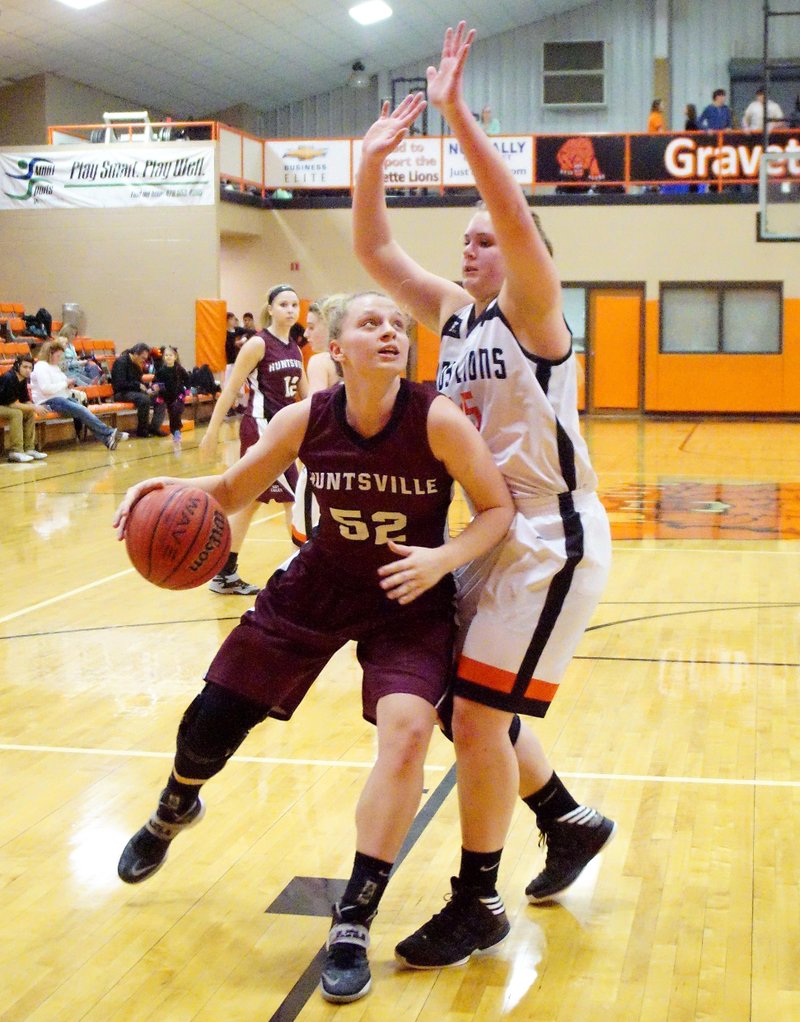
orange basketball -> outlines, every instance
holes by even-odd
[[[189,486],[171,485],[147,493],[134,505],[129,514],[125,534],[126,549],[133,566],[145,579],[162,588],[180,590],[200,586],[222,570],[230,552],[231,536],[229,523],[218,502],[203,490]]]

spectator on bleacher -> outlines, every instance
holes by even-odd
[[[500,134],[501,128],[500,123],[498,118],[492,116],[492,110],[489,105],[485,105],[481,110],[480,119],[481,126],[486,134],[491,136]]]
[[[695,104],[687,103],[685,110],[685,122],[684,131],[694,131],[698,130],[698,119],[697,110]]]
[[[255,335],[258,331],[253,314],[250,312],[244,312],[242,319],[242,326],[243,336],[247,339]]]
[[[662,105],[662,99],[656,98],[652,101],[651,108],[648,120],[647,129],[648,133],[658,133],[665,131],[665,126]]]
[[[64,341],[64,369],[67,375],[73,379],[76,385],[81,386],[97,385],[102,381],[103,369],[92,359],[81,359],[78,355],[73,341],[77,335],[77,328],[71,324],[64,324],[58,332],[58,338]]]
[[[169,417],[169,427],[173,440],[173,445],[176,451],[180,450],[181,440],[182,416],[185,405],[185,396],[190,387],[189,374],[181,364],[178,351],[175,347],[167,345],[162,350],[162,360],[154,375],[154,388],[158,389],[158,400],[163,402],[167,409]]]
[[[244,335],[244,330],[239,324],[238,317],[233,313],[228,313],[226,323],[226,337],[225,344],[226,366],[226,380],[229,373],[229,368],[235,363],[239,350],[247,339]]]
[[[783,111],[779,104],[772,98],[767,102],[764,87],[759,87],[752,102],[747,107],[742,118],[742,129],[751,132],[762,132],[764,127],[765,113],[769,129],[785,127],[786,123]]]
[[[155,402],[155,391],[144,383],[142,377],[150,358],[150,349],[148,345],[140,342],[118,356],[112,367],[111,380],[116,401],[134,403],[137,414],[137,437],[145,438],[151,435],[157,436],[166,413],[166,406]],[[150,418],[152,410],[152,422]]]
[[[715,90],[712,95],[712,102],[702,111],[698,123],[701,130],[712,131],[726,130],[734,127],[730,108],[726,103],[726,90],[720,88]]]
[[[15,360],[11,369],[0,376],[0,421],[6,422],[10,437],[10,447],[8,458],[9,462],[28,462],[45,459],[47,455],[35,449],[35,405],[31,402],[28,390],[28,383],[33,367],[33,359],[31,355],[19,355]]]
[[[128,434],[111,427],[85,408],[86,396],[83,391],[72,389],[70,381],[61,368],[64,355],[64,342],[59,339],[50,339],[41,346],[30,380],[33,402],[64,417],[70,417],[86,426],[110,450],[114,450],[119,441],[128,439]]]
[[[0,319],[0,340],[4,343],[17,343],[19,339],[12,331],[9,321],[5,319]]]
[[[225,345],[226,365],[223,377],[223,385],[227,382],[233,370],[233,366],[241,348],[247,340],[257,332],[251,312],[246,314],[253,328],[251,332],[249,327],[243,327],[239,325],[238,317],[233,313],[228,313],[226,324],[226,338]],[[228,416],[233,417],[240,414],[246,404],[246,392],[243,386],[237,397],[236,401],[229,410]]]

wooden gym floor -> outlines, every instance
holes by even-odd
[[[427,792],[408,845],[373,928],[373,992],[351,1006],[327,1006],[315,990],[319,951],[328,929],[327,901],[350,871],[354,839],[353,810],[374,751],[373,731],[359,716],[357,665],[349,648],[338,654],[291,725],[268,722],[250,736],[239,755],[207,789],[208,813],[201,826],[178,839],[162,872],[139,887],[125,887],[115,876],[119,851],[149,813],[170,766],[176,726],[210,658],[249,601],[199,591],[164,593],[135,576],[108,523],[126,485],[152,474],[198,475],[197,432],[176,457],[168,440],[131,441],[110,454],[96,442],[54,450],[42,465],[0,465],[3,589],[0,605],[0,1022],[258,1022],[341,1018],[374,1022],[476,1022],[480,1020],[789,1022],[800,1018],[800,582],[800,423],[596,420],[585,424],[615,534],[614,564],[607,592],[540,734],[574,793],[618,821],[618,837],[556,903],[532,908],[522,892],[543,861],[531,813],[519,804],[501,869],[501,889],[513,924],[512,935],[495,954],[441,973],[400,971],[393,963],[393,945],[440,907],[460,850],[450,745],[436,734],[428,757]],[[275,506],[258,515],[243,549],[242,575],[260,581],[291,551]],[[219,451],[229,461],[236,451],[231,438]]]

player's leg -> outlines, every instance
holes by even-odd
[[[219,574],[213,577],[208,586],[209,590],[215,593],[223,595],[235,595],[254,596],[260,591],[260,587],[248,583],[241,578],[238,573],[238,555],[255,511],[259,506],[258,501],[230,516],[229,522],[231,529],[231,551],[227,561]]]
[[[360,797],[356,811],[357,842],[353,870],[342,898],[334,907],[332,924],[327,941],[328,953],[321,980],[322,995],[327,1000],[340,1003],[356,1000],[368,992],[371,981],[367,954],[370,927],[386,887],[393,864],[418,808],[423,788],[423,767],[436,715],[433,705],[420,697],[405,693],[394,693],[381,698],[377,705],[378,756]]]
[[[488,950],[501,942],[511,930],[497,888],[497,879],[504,843],[512,815],[519,783],[517,762],[509,737],[512,714],[456,695],[453,710],[453,730],[458,768],[458,789],[462,834],[462,849],[459,876],[452,878],[452,896],[444,909],[396,947],[396,957],[404,964],[413,968],[430,969],[464,964],[472,954]]]
[[[534,814],[541,836],[540,842],[547,848],[545,866],[526,888],[528,899],[533,903],[549,899],[572,884],[591,860],[598,854],[614,835],[616,825],[597,810],[578,803],[553,769],[538,738],[528,726],[520,724],[514,746],[520,769],[519,795]]]
[[[254,726],[266,717],[269,707],[254,702],[218,685],[209,683],[188,707],[178,729],[175,760],[171,774],[159,798],[158,806],[148,821],[128,842],[119,861],[118,874],[125,883],[138,883],[153,875],[164,863],[172,840],[181,832],[202,818],[205,809],[198,793],[205,782],[220,772]]]

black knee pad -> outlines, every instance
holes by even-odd
[[[207,780],[219,772],[245,739],[252,727],[266,718],[269,709],[244,698],[223,687],[209,683],[186,710],[178,729],[175,771],[181,777],[194,780]]]

